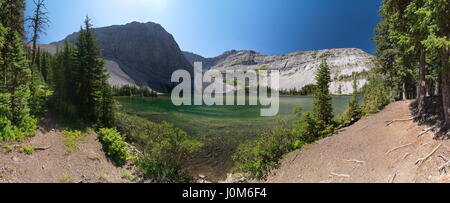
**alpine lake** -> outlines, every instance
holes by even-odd
[[[116,99],[122,106],[122,111],[156,122],[166,121],[183,130],[191,137],[196,139],[204,143],[202,151],[196,154],[190,159],[186,159],[185,168],[194,176],[201,174],[207,177],[208,180],[217,181],[225,179],[227,174],[233,165],[231,157],[239,145],[247,141],[257,139],[259,132],[269,130],[278,124],[278,119],[283,119],[289,122],[293,121],[297,118],[294,112],[295,108],[299,106],[303,108],[303,112],[311,112],[313,107],[313,96],[280,96],[280,106],[278,115],[273,117],[261,117],[260,112],[261,108],[268,108],[261,106],[249,106],[251,105],[240,106],[236,105],[232,106],[209,106],[205,105],[201,106],[176,106],[173,104],[170,96],[161,96],[154,98],[126,97],[117,97]],[[335,115],[340,115],[348,106],[348,102],[351,96],[333,96],[333,100],[332,104]]]

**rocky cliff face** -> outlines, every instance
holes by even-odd
[[[372,56],[359,49],[333,49],[304,52],[299,52],[283,55],[268,55],[246,50],[242,51],[228,51],[217,57],[207,58],[188,52],[182,52],[172,35],[165,31],[161,25],[153,23],[140,23],[135,22],[127,24],[94,29],[94,34],[100,45],[105,61],[105,65],[110,76],[109,83],[116,86],[131,85],[137,85],[143,87],[147,87],[160,92],[167,92],[172,84],[170,80],[173,72],[179,69],[186,69],[192,74],[194,61],[202,61],[204,70],[213,69],[223,71],[231,69],[248,70],[258,70],[262,69],[279,70],[281,74],[280,81],[280,90],[300,89],[307,85],[315,83],[315,75],[321,63],[322,57],[326,56],[331,69],[333,81],[329,90],[334,94],[349,94],[353,92],[351,75],[355,72],[358,76],[358,88],[362,88],[366,83],[367,72],[374,67]],[[63,41],[47,45],[40,46],[50,52],[55,52],[57,46],[62,47]],[[77,32],[65,38],[71,43],[75,43],[79,35]],[[227,84],[233,84],[233,81],[227,81]]]
[[[138,85],[142,87],[147,87],[160,92],[167,92],[171,84],[170,80],[173,72],[179,69],[187,70],[192,73],[193,69],[191,65],[184,56],[172,35],[167,32],[161,25],[153,23],[142,23],[135,22],[124,25],[119,25],[94,29],[94,34],[100,45],[105,62],[106,68],[111,77],[109,81],[112,85],[122,86],[127,84],[132,85]],[[80,33],[75,33],[65,38],[71,43],[75,43]],[[52,43],[53,46],[59,46],[63,45],[63,41]]]
[[[351,94],[353,91],[353,73],[357,74],[358,82],[358,88],[361,89],[367,82],[367,73],[375,66],[373,62],[374,57],[359,49],[329,49],[325,50],[302,52],[297,52],[289,54],[275,56],[262,54],[252,51],[229,51],[217,57],[204,59],[198,58],[195,59],[206,63],[208,67],[222,71],[233,69],[236,70],[259,70],[263,69],[276,70],[280,70],[280,89],[285,90],[290,90],[292,89],[301,90],[304,86],[315,83],[315,75],[322,61],[322,57],[326,57],[328,64],[331,68],[332,77],[333,81],[329,90],[334,94]]]

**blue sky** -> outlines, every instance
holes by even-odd
[[[46,35],[41,37],[40,43],[47,43],[60,40],[69,34],[78,31],[87,13],[93,20],[94,27],[124,24],[134,21],[145,22],[151,21],[160,24],[175,37],[182,50],[189,51],[208,57],[215,56],[232,49],[239,50],[243,49],[256,51],[268,54],[284,54],[296,51],[304,51],[331,48],[360,48],[370,53],[374,51],[374,44],[371,40],[376,24],[381,20],[378,16],[378,10],[381,0],[46,0],[51,22]],[[31,15],[32,0],[27,0],[27,6],[26,15]]]

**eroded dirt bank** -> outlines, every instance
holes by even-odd
[[[382,112],[365,118],[349,128],[344,129],[336,135],[325,139],[286,156],[279,167],[267,178],[267,182],[283,183],[314,182],[326,183],[331,182],[350,182],[355,183],[373,182],[378,183],[403,182],[450,182],[450,178],[443,170],[439,171],[440,167],[447,162],[446,158],[450,156],[450,141],[445,139],[437,139],[434,132],[430,131],[419,137],[428,126],[420,126],[410,120],[395,122],[390,125],[386,122],[398,119],[407,119],[411,117],[410,105],[412,101],[403,101],[389,105]]]

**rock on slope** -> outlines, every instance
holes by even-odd
[[[356,72],[358,79],[358,88],[362,88],[366,83],[367,73],[375,66],[373,62],[374,57],[359,49],[330,49],[326,50],[303,52],[299,52],[283,55],[267,55],[248,50],[240,51],[228,51],[221,55],[213,58],[204,58],[200,56],[189,53],[185,53],[192,64],[195,61],[202,61],[205,65],[206,69],[216,69],[222,71],[233,69],[244,70],[257,70],[266,67],[271,70],[279,70],[281,75],[280,80],[280,89],[285,90],[289,90],[294,89],[299,90],[307,85],[315,83],[315,75],[322,61],[322,56],[327,56],[327,61],[331,68],[332,76],[333,81],[329,90],[334,94],[349,94],[353,92],[352,79],[352,74]]]
[[[94,36],[98,41],[102,51],[103,56],[106,60],[106,67],[111,77],[109,81],[112,85],[121,86],[128,84],[134,85],[135,84],[143,87],[147,87],[160,92],[165,92],[171,84],[170,80],[173,72],[179,69],[185,69],[192,73],[193,69],[189,62],[187,61],[173,37],[161,25],[153,23],[143,23],[133,22],[125,25],[118,25],[94,29]],[[71,43],[75,43],[80,33],[74,33],[65,38]],[[65,43],[62,41],[50,44],[56,47],[60,47]]]

